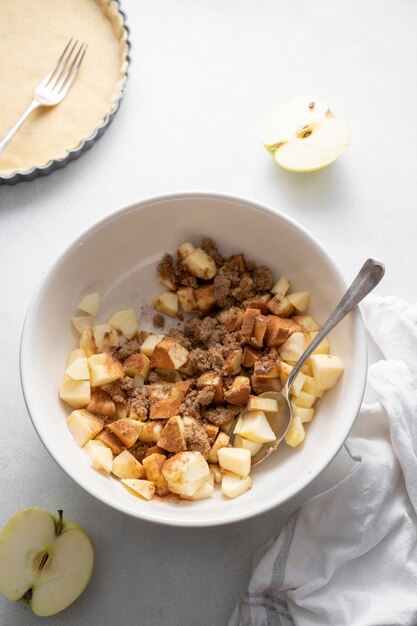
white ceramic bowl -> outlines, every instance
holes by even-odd
[[[66,473],[91,494],[114,508],[134,516],[159,523],[186,526],[208,526],[243,520],[285,502],[312,481],[333,459],[348,435],[359,409],[365,387],[367,358],[365,332],[359,311],[349,315],[330,335],[331,350],[343,359],[346,369],[339,385],[319,401],[314,421],[308,426],[305,441],[299,448],[291,449],[284,442],[270,458],[253,471],[253,488],[238,499],[228,500],[217,493],[214,499],[176,504],[158,501],[144,502],[130,494],[119,482],[92,469],[88,456],[77,447],[65,423],[68,410],[58,399],[58,391],[68,353],[78,342],[69,322],[83,294],[98,290],[103,298],[98,320],[105,321],[114,310],[132,305],[139,311],[141,306],[149,303],[162,290],[156,279],[155,266],[163,251],[173,251],[183,241],[197,241],[206,236],[212,237],[226,254],[243,251],[248,257],[271,267],[276,278],[283,274],[290,279],[293,289],[311,291],[311,314],[321,322],[325,320],[345,290],[346,285],[334,262],[310,233],[282,213],[254,202],[221,194],[182,193],[148,199],[109,215],[94,225],[71,244],[44,278],[31,303],[24,326],[21,345],[21,378],[25,400],[35,428],[49,452]]]

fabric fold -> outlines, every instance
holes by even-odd
[[[415,379],[417,368],[417,305],[410,305],[395,297],[370,296],[364,305],[366,323],[371,336],[385,358],[369,367],[368,385],[377,401],[363,405],[355,425],[345,445],[355,464],[352,470],[339,484],[309,500],[289,517],[277,539],[255,567],[248,589],[233,614],[229,626],[385,626],[411,626],[417,624],[417,391]]]

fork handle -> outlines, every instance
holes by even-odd
[[[3,138],[0,142],[0,155],[4,152],[10,142],[18,130],[25,121],[30,114],[39,106],[42,104],[36,100],[33,100],[15,124],[8,132]]]

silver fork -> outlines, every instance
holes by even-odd
[[[18,130],[30,114],[37,108],[41,106],[54,106],[61,102],[68,92],[79,70],[87,48],[87,45],[81,42],[78,46],[78,40],[74,42],[71,38],[61,55],[50,71],[39,84],[35,91],[34,98],[17,122],[4,137],[0,142],[0,155],[2,154]]]

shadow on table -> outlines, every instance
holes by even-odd
[[[139,624],[162,626],[181,626],[188,624],[203,626],[225,626],[238,599],[248,584],[253,553],[278,534],[288,516],[309,497],[332,486],[344,477],[352,466],[352,462],[346,451],[342,450],[338,456],[315,482],[293,499],[280,507],[243,522],[211,528],[178,528],[152,524],[128,517],[107,507],[80,490],[80,497],[88,501],[92,518],[83,520],[92,536],[96,547],[96,564],[93,582],[77,603],[62,614],[56,624],[60,626],[91,623],[87,617],[96,598],[100,597],[107,608],[109,624],[123,614],[122,625]],[[86,501],[82,507],[84,512],[88,510]]]
[[[343,163],[336,162],[327,167],[317,171],[309,172],[291,172],[281,168],[271,160],[265,170],[266,182],[269,189],[279,191],[282,200],[290,206],[295,206],[301,210],[326,212],[340,210],[346,211],[346,195],[351,196],[351,187],[349,177],[349,172]]]

